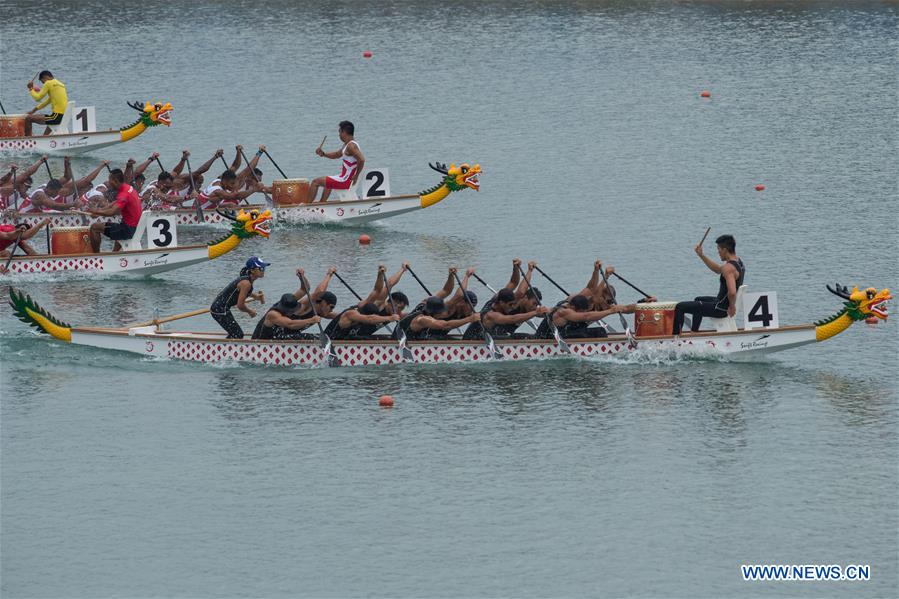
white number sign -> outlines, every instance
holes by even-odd
[[[177,247],[176,216],[153,216],[147,229],[148,249]]]
[[[71,131],[74,133],[96,132],[96,126],[95,107],[89,106],[82,107],[77,106],[73,109]]]
[[[360,181],[362,188],[361,198],[381,198],[390,196],[389,174],[387,168],[372,168],[365,171]]]
[[[744,319],[745,329],[762,328],[777,328],[779,324],[777,296],[776,292],[746,292],[743,299]]]

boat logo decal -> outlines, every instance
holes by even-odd
[[[145,347],[147,353],[152,353],[154,349],[154,345],[151,341],[147,341]]]
[[[344,214],[344,210],[342,207],[338,207],[336,211],[337,216],[338,216],[342,217]]]
[[[120,261],[120,267],[124,268],[127,267],[128,263],[128,260],[125,258],[121,258]]]

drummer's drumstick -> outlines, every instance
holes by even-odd
[[[320,144],[317,149],[320,150],[321,150],[327,138],[327,136],[326,134],[323,138],[322,142]]]
[[[703,244],[707,237],[711,229],[711,227],[708,227],[706,230],[704,235],[702,239],[699,244],[700,246]]]

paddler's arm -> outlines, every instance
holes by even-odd
[[[390,316],[372,315],[364,315],[355,310],[349,317],[350,321],[368,324],[383,324],[400,320],[400,316],[396,314],[388,315]]]
[[[527,271],[523,280],[522,279],[514,291],[516,298],[520,298],[524,297],[530,287],[530,282],[536,265],[536,261],[529,261]]]
[[[244,169],[239,173],[237,173],[238,182],[247,180],[248,179],[256,180],[253,175],[253,171],[257,166],[259,160],[265,150],[265,145],[260,145],[257,152]]]
[[[321,321],[321,317],[317,316],[313,316],[309,318],[296,320],[287,317],[275,311],[271,311],[267,317],[270,324],[291,330],[302,329],[306,328]]]
[[[73,176],[71,166],[71,161],[69,156],[64,156],[64,171],[63,176],[58,178],[60,184],[64,186],[73,180]]]
[[[260,189],[258,185],[250,189],[230,192],[223,189],[215,191],[209,198],[212,199],[217,200],[216,204],[225,201],[238,202],[248,197]]]
[[[13,173],[17,171],[18,167],[15,165],[11,165],[9,172],[0,179],[0,185],[5,185],[11,182],[12,177]]]
[[[490,311],[485,317],[490,320],[493,325],[505,325],[520,324],[528,320],[537,316],[542,316],[550,311],[544,306],[540,306],[534,310],[526,313],[510,315],[502,314],[496,311]]]
[[[22,172],[17,174],[17,179],[21,179],[23,180],[34,175],[41,166],[47,161],[48,157],[47,155],[44,155],[33,164]]]
[[[443,287],[435,293],[435,297],[445,298],[451,294],[453,290],[455,281],[454,275],[457,271],[457,267],[449,267],[447,279]]]
[[[294,298],[303,303],[307,303],[308,298],[305,290],[310,288],[310,284],[307,277],[306,278],[304,269],[298,268],[295,272],[296,276],[301,280],[301,285],[294,293]]]
[[[510,290],[514,291],[517,287],[520,281],[520,274],[519,267],[521,263],[521,258],[515,258],[512,262],[513,268],[509,283],[505,287]]]
[[[242,151],[242,145],[235,146],[236,155],[229,168],[230,171],[237,173],[238,169],[239,169],[242,162],[241,149]]]
[[[709,258],[703,253],[702,243],[695,246],[694,251],[711,271],[717,274],[721,273],[722,266]]]
[[[48,218],[44,218],[41,222],[25,230],[22,234],[21,240],[26,240],[30,239],[36,235],[42,228],[46,227],[50,224],[51,220]]]
[[[77,191],[83,193],[88,190],[89,190],[94,179],[98,176],[99,172],[109,164],[109,161],[102,161],[100,165],[98,166],[86,176],[78,180],[73,185],[69,184],[63,187],[71,187],[72,192]]]
[[[317,287],[313,290],[312,295],[313,298],[318,299],[321,294],[327,291],[328,287],[333,276],[337,269],[333,266],[328,268],[328,269],[324,277]]]
[[[217,149],[213,156],[208,160],[197,168],[193,169],[193,174],[196,175],[203,174],[209,170],[214,163],[219,157],[223,156],[223,149]],[[189,178],[189,175],[181,175],[186,182]],[[180,168],[176,173],[180,175],[181,171]],[[179,165],[181,164],[179,161]]]
[[[248,297],[251,286],[250,282],[246,280],[242,280],[238,285],[238,290],[239,292],[237,302],[235,308],[246,313],[251,317],[255,317],[257,313],[246,305],[246,301]]]
[[[725,263],[722,268],[721,271],[725,279],[727,287],[727,293],[729,305],[727,311],[728,316],[733,317],[736,313],[736,293],[737,295],[736,280],[737,272],[735,267],[729,263]]]
[[[409,262],[403,262],[401,267],[393,276],[388,279],[389,289],[394,290],[396,286],[399,282],[402,276],[407,270],[409,266]]]
[[[125,182],[132,186],[135,177],[142,174],[148,167],[159,155],[158,153],[154,152],[149,158],[135,167],[133,160],[129,160],[129,164],[126,166],[125,175]],[[129,176],[128,168],[132,169]]]
[[[437,319],[430,316],[424,315],[419,316],[411,323],[410,327],[413,331],[417,332],[423,329],[432,329],[448,331],[465,325],[471,323],[480,321],[480,314],[476,312],[467,317],[458,319],[448,320]]]
[[[32,199],[33,204],[37,205],[43,208],[63,211],[71,209],[75,207],[75,203],[74,202],[70,204],[61,202],[56,202],[52,200],[43,192],[41,196],[37,196]]]
[[[373,289],[370,293],[360,305],[364,305],[368,303],[372,303],[386,297],[385,284],[386,272],[386,268],[383,264],[378,266],[378,273],[376,277],[376,281]]]
[[[173,177],[181,175],[183,169],[190,154],[189,150],[184,149],[178,163],[173,168],[170,172],[173,176]],[[185,180],[187,179],[185,176]]]
[[[356,185],[360,174],[364,169],[365,161],[364,156],[359,148],[358,144],[354,143],[348,147],[347,152],[349,155],[354,156],[357,160],[356,170],[352,181],[352,185]]]

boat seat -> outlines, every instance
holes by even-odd
[[[142,239],[146,232],[148,217],[149,219],[149,213],[145,210],[142,214],[133,236],[130,240],[125,240],[120,242],[122,246],[123,250],[130,251],[143,249],[142,244]]]
[[[709,317],[708,319],[714,327],[717,332],[731,332],[739,330],[737,323],[736,318],[743,308],[743,300],[747,287],[745,284],[740,286],[737,292],[735,305],[736,309],[734,317],[716,318]]]
[[[359,198],[356,192],[356,188],[358,185],[358,180],[356,184],[345,190],[331,190],[328,200],[329,202],[334,201],[349,201],[358,200]]]
[[[48,125],[51,131],[50,135],[66,134],[71,132],[72,114],[74,110],[74,101],[69,101],[65,112],[61,122],[57,125]]]

